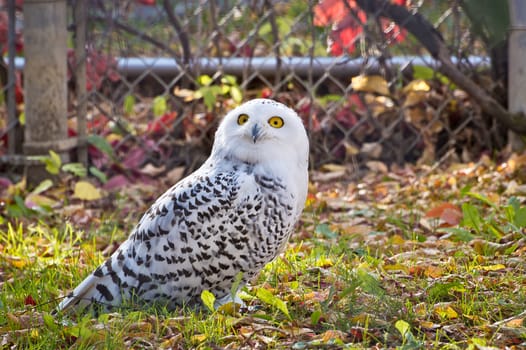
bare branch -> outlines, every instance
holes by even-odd
[[[121,22],[114,18],[111,19],[113,25],[117,28],[140,38],[156,47],[157,47],[167,52],[177,61],[179,62],[178,53],[173,50],[162,42],[161,42],[154,38],[128,25]],[[103,22],[107,22],[108,18],[98,15],[90,15],[90,20],[100,21]]]
[[[191,60],[192,56],[187,33],[186,32],[181,25],[176,15],[173,10],[173,7],[170,0],[163,0],[163,6],[170,22],[174,28],[177,35],[181,44],[183,57],[183,63],[187,67]]]
[[[438,70],[449,78],[457,85],[468,93],[481,107],[483,111],[500,121],[509,128],[514,131],[522,134],[526,134],[526,116],[522,113],[510,113],[489,94],[460,71],[451,60],[449,51],[440,34],[423,16],[418,13],[412,13],[402,6],[396,5],[384,0],[356,0],[356,3],[365,11],[376,16],[381,16],[389,18],[415,36],[424,47],[429,51],[431,55],[441,63]]]

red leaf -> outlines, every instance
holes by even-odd
[[[140,147],[135,147],[131,149],[130,149],[122,163],[122,164],[126,169],[133,170],[137,169],[142,166],[146,158],[146,151]]]
[[[329,50],[332,55],[337,56],[342,55],[345,51],[350,53],[354,51],[355,47],[355,43],[363,31],[363,24],[366,19],[365,13],[362,11],[358,12],[361,22],[361,23],[354,18],[354,16],[347,16],[340,22],[337,25],[332,31],[329,36]]]
[[[36,306],[37,304],[33,297],[30,295],[29,295],[25,298],[24,303],[24,305],[27,305]]]
[[[103,189],[107,191],[111,191],[112,190],[121,188],[126,186],[130,184],[130,181],[123,175],[117,175],[112,177],[104,184]]]
[[[453,204],[447,202],[440,205],[429,210],[425,215],[426,218],[438,218],[442,220],[449,225],[454,226],[459,224],[462,217],[462,213],[461,209],[457,206]]]
[[[4,177],[0,177],[0,188],[8,188],[11,184],[12,186],[12,183],[8,178]]]
[[[347,6],[343,0],[323,0],[317,4],[314,8],[314,20],[313,22],[315,26],[326,26],[341,21],[348,13],[348,7],[352,9],[356,9],[356,2],[353,0],[347,0]]]
[[[329,50],[332,55],[338,56],[347,52],[352,53],[355,48],[355,43],[363,31],[363,26],[367,21],[367,14],[359,8],[354,0],[323,0],[314,7],[314,25],[319,26],[327,26],[332,25],[333,29],[329,35]],[[390,19],[380,18],[380,23],[383,31],[388,42],[400,42],[404,40],[406,36],[406,31],[393,23]],[[392,3],[401,6],[407,6],[407,0],[391,0]]]
[[[173,112],[169,113],[166,113],[159,118],[148,124],[147,131],[148,132],[152,132],[156,133],[171,129],[170,128],[177,117],[177,112]]]
[[[461,220],[463,215],[461,210],[457,208],[457,209],[446,208],[443,212],[440,218],[446,223],[450,225],[451,226],[455,226],[459,224]]]
[[[261,90],[261,97],[264,98],[270,98],[272,95],[273,94],[272,89],[271,89],[267,87]]]

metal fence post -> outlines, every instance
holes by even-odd
[[[64,163],[69,161],[69,150],[76,146],[76,139],[68,139],[67,126],[67,26],[66,21],[67,15],[66,0],[25,0],[24,5],[24,26],[25,52],[26,60],[24,72],[24,83],[26,103],[26,121],[24,151],[25,155],[47,155],[51,149],[59,155]],[[26,174],[28,182],[37,183],[43,179],[50,176],[42,166],[26,166]]]
[[[15,87],[15,54],[16,56],[15,47],[15,23],[16,19],[15,14],[15,7],[16,5],[14,0],[9,0],[8,4],[8,70],[7,99],[6,101],[8,118],[8,155],[14,155],[17,150],[17,134],[18,128],[16,127],[17,121],[16,110]]]
[[[87,14],[86,10],[86,0],[75,0],[74,5],[75,33],[75,53],[76,61],[75,74],[77,109],[77,122],[78,144],[78,160],[87,167],[88,163],[87,144],[86,138],[87,136],[87,124],[86,120],[87,106],[86,73],[86,18]]]

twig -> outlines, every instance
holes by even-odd
[[[276,18],[274,8],[272,2],[268,0],[265,0],[265,5],[269,10],[270,15],[269,16],[269,22],[271,26],[272,35],[274,40],[273,46],[276,59],[275,83],[275,86],[281,86],[281,68],[282,64],[281,59],[279,37],[279,30],[276,22]],[[278,91],[274,91],[275,95]]]
[[[178,53],[173,50],[163,43],[148,35],[136,29],[113,18],[111,23],[117,28],[124,31],[143,39],[145,41],[167,52],[181,65]],[[92,20],[103,22],[109,21],[107,18],[99,15],[91,15],[90,18]]]
[[[522,113],[510,113],[489,94],[483,89],[466,76],[455,66],[451,60],[449,51],[443,40],[441,35],[420,13],[412,13],[402,6],[396,5],[384,0],[356,0],[356,3],[365,11],[376,16],[381,16],[389,18],[405,29],[418,39],[421,44],[429,51],[431,55],[441,63],[438,69],[441,73],[448,77],[457,85],[464,90],[479,104],[483,111],[499,120],[510,129],[516,132],[526,134],[526,116]]]
[[[181,44],[183,57],[183,62],[186,68],[191,61],[192,56],[187,33],[182,27],[177,17],[173,11],[173,8],[170,0],[163,0],[163,6],[170,22],[174,28],[179,39]]]

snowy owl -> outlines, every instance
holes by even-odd
[[[173,186],[157,199],[135,227],[128,238],[114,253],[67,296],[57,307],[57,311],[80,310],[97,305],[106,311],[127,301],[143,304],[160,304],[172,309],[182,305],[199,305],[202,291],[207,290],[214,294],[219,304],[231,301],[231,289],[237,277],[242,275],[242,286],[283,250],[304,207],[308,184],[308,139],[302,121],[294,111],[281,103],[266,99],[255,99],[243,104],[229,112],[219,125],[210,156],[199,169]]]

